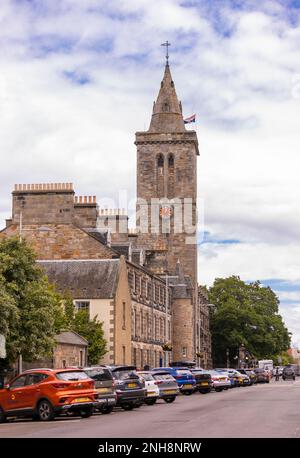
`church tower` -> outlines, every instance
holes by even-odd
[[[136,133],[137,159],[137,244],[145,253],[145,265],[155,273],[166,278],[171,287],[173,324],[172,336],[173,348],[173,360],[194,360],[198,347],[199,333],[198,329],[199,321],[197,313],[197,170],[198,143],[196,132],[185,128],[181,103],[178,99],[171,73],[167,55],[167,60],[157,99],[154,103],[150,125],[148,131]]]
[[[196,226],[197,210],[196,206],[197,190],[197,166],[198,144],[196,132],[192,130],[186,130],[182,114],[182,107],[177,96],[168,61],[167,61],[157,100],[154,104],[149,130],[145,132],[136,132],[137,160],[137,227],[140,231],[138,243],[145,249],[146,259],[146,265],[158,274],[171,274],[175,272],[178,258],[185,275],[189,275],[195,287],[197,282],[197,231]]]

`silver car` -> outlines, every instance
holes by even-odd
[[[223,372],[212,370],[206,371],[211,374],[211,378],[213,383],[213,386],[216,392],[220,392],[221,391],[226,390],[231,387],[231,383],[228,374]]]
[[[165,401],[167,403],[172,403],[176,398],[179,393],[179,388],[177,383],[174,377],[168,373],[164,371],[154,371],[156,372],[152,372],[152,374],[159,389],[159,397]]]

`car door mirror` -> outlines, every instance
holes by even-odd
[[[4,389],[9,390],[10,389],[10,385],[9,384],[5,384],[4,387]]]

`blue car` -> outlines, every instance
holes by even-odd
[[[188,395],[192,394],[195,390],[197,386],[196,385],[196,380],[193,374],[185,367],[159,367],[161,368],[156,368],[152,369],[152,372],[159,371],[164,371],[172,375],[175,379],[177,383],[181,393]]]

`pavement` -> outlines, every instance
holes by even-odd
[[[214,392],[206,394],[195,393],[191,396],[179,395],[174,403],[168,404],[161,400],[153,406],[145,406],[129,411],[118,409],[108,415],[97,414],[87,419],[60,417],[51,422],[42,423],[26,419],[11,420],[7,423],[0,424],[0,438],[135,438],[300,438],[300,378],[295,381],[273,381],[269,384],[260,384],[249,387],[241,387],[218,393]]]

